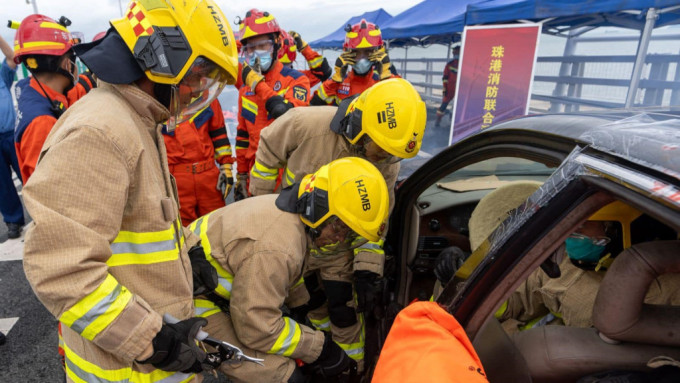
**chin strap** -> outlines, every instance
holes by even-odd
[[[47,93],[40,82],[35,75],[33,77],[36,81],[43,92],[44,96],[49,100],[50,104],[50,109],[54,116],[58,119],[65,112],[65,108],[62,102],[61,102],[57,100],[52,100]]]

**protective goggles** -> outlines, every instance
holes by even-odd
[[[168,130],[173,131],[175,126],[187,120],[200,111],[208,106],[219,94],[227,83],[229,77],[227,72],[209,59],[202,57],[198,57],[189,69],[179,84],[172,86],[172,91],[170,105],[171,116],[167,124]]]
[[[318,235],[324,235],[324,238],[328,238],[332,242],[318,247],[313,240],[310,246],[310,255],[317,257],[323,257],[337,254],[351,250],[361,246],[367,242],[367,239],[361,237],[336,216],[332,216],[323,223],[320,227],[316,229]]]
[[[274,40],[264,40],[254,43],[250,43],[243,45],[240,53],[243,55],[247,55],[252,54],[256,51],[266,51],[273,52],[274,46]]]
[[[578,233],[572,233],[569,237],[571,238],[585,240],[589,240],[595,245],[600,246],[604,246],[608,244],[611,240],[609,237],[603,236],[596,236],[592,237],[588,236]]]

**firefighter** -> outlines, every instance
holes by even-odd
[[[252,8],[239,23],[239,33],[242,45],[241,55],[244,59],[240,73],[243,85],[239,90],[239,109],[236,146],[237,168],[238,174],[235,183],[235,200],[247,198],[248,173],[253,165],[261,131],[273,121],[294,107],[309,105],[309,79],[298,71],[285,67],[278,59],[278,52],[281,48],[281,30],[273,15]]]
[[[456,90],[458,69],[459,64],[460,44],[456,44],[452,49],[453,59],[446,64],[443,75],[442,80],[443,89],[442,102],[436,113],[436,118],[435,127],[439,127],[442,118],[447,112],[447,108],[450,101],[454,99]]]
[[[223,113],[219,102],[216,98],[209,107],[199,112],[187,121],[178,125],[174,131],[168,131],[167,126],[163,131],[163,136],[165,143],[169,168],[177,183],[181,220],[186,226],[200,216],[225,206],[225,200],[233,184],[232,165],[234,161],[231,146],[228,138]]]
[[[209,0],[170,0],[161,2],[131,1],[122,18],[110,21],[112,26],[104,39],[76,46],[77,54],[99,79],[99,86],[67,111],[55,125],[40,154],[40,164],[23,190],[27,206],[33,220],[26,236],[24,266],[27,278],[37,296],[62,325],[67,381],[116,381],[147,382],[168,381],[198,381],[205,353],[192,340],[205,320],[194,317],[192,277],[187,249],[200,239],[181,226],[172,178],[168,170],[161,128],[166,120],[170,129],[209,105],[227,83],[234,83],[237,72],[237,56],[228,21],[216,4]],[[163,313],[168,313],[181,320],[176,324],[163,324]]]
[[[16,33],[14,63],[22,63],[32,74],[30,79],[21,80],[16,86],[15,90],[18,102],[17,122],[15,128],[15,146],[22,180],[25,184],[35,169],[42,146],[55,123],[69,105],[66,94],[74,86],[78,73],[75,57],[72,51],[73,40],[67,28],[46,16],[35,14],[27,17],[22,21]]]
[[[304,304],[309,297],[302,284],[303,265],[311,252],[320,256],[332,255],[359,245],[362,238],[378,240],[384,230],[388,212],[388,197],[387,186],[380,172],[366,160],[350,157],[330,162],[277,195],[259,196],[228,206],[200,219],[188,227],[200,235],[204,253],[191,253],[192,260],[208,260],[217,271],[218,280],[212,293],[198,297],[195,302],[196,314],[208,318],[207,333],[236,345],[248,355],[264,359],[264,367],[247,362],[236,366],[223,364],[221,370],[234,382],[305,382],[293,359],[298,359],[306,364],[305,371],[319,374],[327,378],[348,370],[354,364],[344,351],[323,332],[309,327],[282,314],[281,306],[295,307]],[[208,281],[213,278],[205,274]]]
[[[297,32],[293,31],[287,32],[282,29],[282,47],[279,53],[279,61],[285,65],[291,67],[296,58],[298,51],[304,56],[310,69],[300,71],[310,80],[310,88],[329,78],[332,74],[332,70],[326,59],[308,45]]]
[[[324,81],[316,91],[310,103],[312,105],[338,105],[342,100],[362,92],[377,82],[391,78],[398,77],[395,73],[383,42],[380,29],[374,24],[363,19],[358,23],[352,26],[346,25],[346,35],[342,53],[336,61],[332,77]]]
[[[390,207],[394,199],[393,189],[400,169],[399,160],[414,157],[420,149],[426,121],[426,108],[418,93],[408,81],[398,78],[379,82],[357,97],[344,100],[338,108],[330,106],[294,109],[283,116],[262,132],[261,142],[251,174],[250,192],[255,196],[275,192],[278,172],[283,169],[282,187],[286,187],[300,181],[304,175],[335,159],[355,155],[368,159],[381,171],[389,187]],[[310,319],[319,329],[332,330],[334,338],[362,368],[363,352],[362,320],[355,312],[352,300],[352,281],[357,295],[357,311],[371,313],[374,292],[372,286],[383,274],[385,258],[381,240],[366,243],[351,253],[343,253],[336,256],[315,258],[306,265],[305,283],[313,295],[319,296],[310,307]],[[317,287],[317,273],[320,278],[328,301],[328,308],[324,303],[326,299]]]
[[[86,94],[97,86],[96,80],[96,76],[88,69],[83,73],[79,74],[77,83],[75,85],[67,94],[67,98],[69,102],[69,105],[71,105]],[[98,32],[94,37],[92,41],[99,40],[105,36],[106,32]]]

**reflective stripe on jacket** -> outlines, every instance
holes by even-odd
[[[50,312],[62,322],[67,377],[69,381],[130,382],[174,382],[193,381],[194,375],[160,371],[149,365],[135,363],[160,329],[164,312],[183,320],[193,315],[191,268],[186,248],[198,242],[198,238],[179,224],[174,184],[168,170],[160,123],[168,117],[167,109],[136,86],[100,83],[100,87],[78,102],[61,117],[45,142],[38,166],[23,190],[27,206],[33,219],[26,237],[24,268],[33,290]]]
[[[217,270],[220,283],[215,293],[229,300],[230,317],[236,334],[243,345],[254,350],[296,358],[309,362],[316,360],[320,354],[324,339],[323,333],[310,328],[282,315],[280,307],[285,304],[292,308],[303,303],[294,291],[305,288],[301,282],[302,268],[306,251],[306,236],[303,225],[298,215],[281,211],[275,205],[276,195],[248,198],[236,204],[231,204],[197,220],[188,227],[199,236],[207,259]],[[213,314],[215,307],[202,296],[196,302],[196,314],[202,316]]]

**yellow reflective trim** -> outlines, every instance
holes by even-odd
[[[364,341],[360,340],[359,342],[349,344],[345,344],[336,342],[345,352],[349,357],[355,360],[362,360],[364,357]]]
[[[241,40],[257,35],[257,33],[253,31],[250,27],[246,26],[243,32],[240,37],[241,39]]]
[[[281,96],[282,96],[286,94],[289,88],[283,88],[285,89],[280,90],[277,94]]]
[[[297,287],[303,284],[304,284],[304,279],[302,276],[293,286],[293,288]]]
[[[242,103],[242,107],[251,112],[257,115],[258,111],[258,105],[245,97],[241,97]]]
[[[287,184],[290,185],[294,184],[295,179],[295,175],[292,173],[288,167],[286,167],[285,172]]]
[[[505,301],[498,310],[494,313],[494,317],[497,319],[500,319],[506,311],[508,306],[508,301]]]
[[[86,339],[91,340],[100,332],[110,324],[124,309],[132,297],[132,294],[123,286],[119,285],[116,279],[108,273],[106,279],[93,291],[87,295],[60,316],[59,320],[65,325],[73,329],[79,333]],[[101,310],[105,310],[102,314]]]
[[[358,33],[356,32],[351,31],[346,33],[346,37],[352,39],[350,38],[354,38],[358,37]]]
[[[172,226],[166,230],[155,232],[141,232],[121,231],[111,244],[112,255],[107,261],[107,265],[111,267],[136,264],[152,264],[176,260],[179,256],[179,250],[175,236],[174,228]]]
[[[33,42],[27,42],[23,44],[22,44],[21,48],[25,49],[30,48],[37,48],[35,47],[44,48],[65,48],[65,44],[63,43],[44,41],[37,41]],[[16,47],[15,45],[15,50],[19,50]]]
[[[256,160],[253,167],[252,167],[250,172],[253,177],[258,178],[265,180],[271,181],[275,181],[278,175],[278,169],[266,167]]]
[[[317,319],[309,318],[311,323],[313,324],[315,328],[321,331],[330,331],[331,329],[330,319],[328,316],[318,320]]]
[[[156,369],[149,373],[144,373],[133,370],[129,367],[111,370],[106,370],[95,364],[84,359],[78,355],[66,345],[64,345],[66,368],[66,376],[75,382],[81,382],[85,383],[92,382],[125,382],[138,383],[171,382],[184,383],[189,382],[195,379],[195,374],[187,374],[179,372],[173,372],[158,370]]]
[[[309,66],[312,68],[316,68],[321,65],[323,61],[323,57],[321,56],[320,56],[308,61]]]
[[[212,257],[211,245],[207,234],[209,218],[212,213],[209,213],[190,224],[189,229],[196,234],[200,236],[201,240],[201,246],[203,247],[206,258],[211,265],[215,268],[218,275],[218,285],[214,292],[227,300],[231,298],[231,292],[234,276],[227,271],[219,262]],[[198,232],[196,227],[198,222],[200,222],[200,226],[198,228]]]
[[[326,92],[325,88],[322,83],[322,85],[318,88],[318,93],[317,93],[320,97],[323,100],[327,102],[328,102],[329,98],[330,98]]]
[[[209,104],[203,108],[193,115],[189,120],[189,121],[193,123],[194,120],[202,113],[208,108],[210,107],[210,104]]]
[[[201,299],[194,299],[195,312],[195,316],[203,317],[205,318],[217,313],[221,311],[218,306],[215,305],[212,301]]]
[[[232,150],[231,146],[223,146],[216,149],[215,150],[215,158],[218,158],[224,156],[231,156],[232,154]]]
[[[44,21],[40,23],[40,28],[48,28],[57,29],[70,34],[68,30],[63,26],[57,23],[56,23]]]
[[[281,332],[275,343],[268,352],[285,356],[290,356],[295,350],[301,338],[301,330],[296,322],[292,319],[288,317],[283,317],[284,323],[284,327]]]
[[[381,35],[381,31],[378,29],[373,29],[375,30],[371,30],[368,32],[369,36],[379,36]]]

